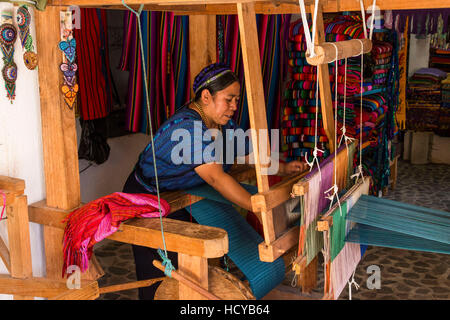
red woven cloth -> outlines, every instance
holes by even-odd
[[[68,267],[72,265],[77,265],[83,272],[87,270],[89,265],[89,259],[91,258],[94,244],[100,241],[118,230],[121,223],[126,220],[137,217],[159,217],[158,200],[156,196],[149,194],[132,194],[117,192],[110,195],[102,197],[91,202],[72,212],[65,218],[63,222],[67,222],[64,233],[63,246],[63,254],[64,262],[62,274],[64,276]],[[161,199],[161,215],[165,216],[170,213],[170,206],[165,200]]]

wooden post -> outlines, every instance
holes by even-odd
[[[23,279],[32,278],[32,265],[29,228],[27,201],[27,197],[24,195],[17,197],[13,205],[8,207],[7,216],[7,221],[9,244],[10,266],[10,271],[11,277]],[[18,295],[14,295],[14,299],[25,300],[33,299],[33,297]]]
[[[268,176],[262,172],[261,159],[270,157],[270,144],[266,149],[267,154],[261,155],[260,145],[259,141],[264,137],[269,145],[267,125],[266,106],[264,96],[264,92],[261,69],[260,54],[256,21],[256,15],[254,9],[254,3],[237,3],[239,26],[246,87],[249,114],[250,122],[250,126],[256,134],[252,134],[253,154],[254,154],[256,175],[259,194],[269,190]],[[263,224],[264,238],[267,246],[275,240],[275,233],[272,215],[272,210],[261,211],[261,216]]]
[[[322,64],[318,66],[319,70],[319,87],[323,125],[325,131],[329,141],[330,152],[333,153],[334,151],[334,140],[335,138],[334,121],[330,83],[328,64]],[[324,27],[322,5],[319,3],[317,14],[317,22],[316,30],[317,34],[313,41],[315,45],[319,45],[325,42],[325,32]],[[310,9],[313,14],[314,12],[315,6],[311,4]]]
[[[190,61],[190,72],[191,88],[194,81],[195,76],[206,66],[217,61],[216,52],[216,15],[195,15],[189,17],[189,39]]]
[[[61,92],[62,76],[59,67],[62,62],[62,52],[58,47],[60,40],[60,7],[54,6],[48,6],[45,11],[36,11],[36,43],[39,56],[38,68],[42,125],[42,134],[44,157],[44,164],[46,187],[46,201],[48,206],[68,210],[78,207],[80,203],[80,186],[75,117],[74,110],[70,110],[65,103]],[[44,233],[47,270],[47,277],[54,278],[61,278],[62,256],[62,246],[63,230],[44,225]]]
[[[178,269],[181,275],[185,275],[190,279],[197,282],[196,283],[207,290],[209,285],[208,278],[208,263],[206,258],[184,254],[178,253]],[[205,300],[206,298],[202,295],[181,282],[179,282],[179,300]]]

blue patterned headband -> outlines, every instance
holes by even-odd
[[[221,71],[210,77],[205,77],[203,78],[207,78],[199,84],[197,88],[192,88],[194,89],[194,93],[197,94],[197,92],[206,86],[220,77],[228,73],[233,72],[229,69],[225,68],[221,70],[214,70],[213,72]],[[207,76],[210,76],[208,73]]]

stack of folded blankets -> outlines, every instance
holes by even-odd
[[[406,128],[410,130],[432,131],[439,129],[439,120],[441,101],[441,81],[447,78],[447,74],[439,69],[431,68],[423,68],[416,71],[408,81],[407,99]]]
[[[326,41],[329,42],[333,42],[364,38],[364,33],[362,21],[359,15],[338,15],[327,21],[325,21]],[[373,89],[373,82],[365,76],[363,82],[363,86],[361,89],[361,57],[347,58],[347,71],[346,96],[352,96],[366,92]],[[338,64],[338,93],[340,96],[344,96],[345,74],[345,64],[344,60],[340,60]],[[330,78],[332,90],[334,90],[336,78],[335,79],[336,71],[335,63],[334,62],[330,64]]]
[[[315,145],[316,137],[315,132],[316,122],[316,93],[317,69],[307,63],[305,56],[306,50],[306,41],[304,37],[303,27],[301,19],[291,24],[289,32],[289,41],[287,45],[289,70],[291,80],[286,84],[282,124],[282,134],[283,138],[282,151],[287,161],[297,160],[304,161],[305,157],[311,162],[313,157],[312,153]],[[322,117],[319,102],[318,106],[317,137],[317,147],[325,153],[319,152],[318,156],[319,160],[329,155],[329,150],[328,139],[323,128]]]
[[[371,189],[371,193],[376,194],[388,183],[389,163],[385,161],[387,154],[384,154],[387,149],[386,130],[386,115],[388,110],[388,106],[385,97],[380,92],[375,94],[367,95],[362,97],[362,115],[360,111],[361,105],[360,98],[355,98],[351,99],[346,103],[345,110],[346,136],[360,140],[360,132],[362,132],[362,141],[363,151],[362,164],[365,175],[371,175],[373,182]],[[342,101],[338,106],[338,133],[342,133],[344,106]],[[359,152],[355,152],[354,166],[359,165]]]
[[[315,145],[316,89],[317,71],[315,67],[308,64],[305,57],[306,45],[302,21],[299,19],[291,24],[289,32],[289,41],[287,45],[289,70],[291,79],[286,85],[282,127],[283,143],[282,150],[287,161],[307,159],[311,161],[313,157],[312,153]],[[358,15],[353,16],[337,16],[331,20],[325,21],[326,41],[339,41],[364,37],[362,22]],[[346,94],[350,96],[361,93],[360,78],[360,58],[355,58],[348,58]],[[328,139],[324,130],[319,102],[317,130],[317,145],[319,149],[325,151],[318,154],[319,161],[329,155],[329,148]],[[344,62],[340,61],[338,67],[338,95],[344,95],[344,75],[345,71]],[[334,102],[335,81],[335,64],[329,64],[330,82],[331,91]],[[362,92],[372,90],[372,83],[364,82]]]
[[[430,66],[436,68],[448,71],[450,68],[450,52],[448,49],[446,50],[437,49],[431,54],[430,59]]]
[[[391,67],[391,62],[393,46],[388,42],[374,42],[371,53],[374,62],[373,81],[374,89],[383,88],[381,87],[385,86],[388,78],[388,73]]]
[[[449,136],[450,134],[450,74],[448,74],[446,79],[441,82],[442,94],[442,99],[440,112],[439,119],[439,134],[444,134],[442,135]]]
[[[382,94],[370,94],[372,95],[363,96],[362,101],[363,106],[362,117],[362,139],[363,143],[368,141],[370,146],[374,147],[378,145],[378,138],[382,127],[384,127],[384,121],[388,106],[386,105],[386,101]],[[346,102],[345,110],[346,135],[352,138],[359,139],[361,130],[360,121],[360,98],[354,98]],[[343,102],[340,102],[338,106],[338,133],[342,133],[344,108]]]

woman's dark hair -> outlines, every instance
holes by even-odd
[[[226,88],[230,85],[235,82],[239,82],[238,78],[228,67],[223,64],[219,63],[215,63],[206,67],[195,77],[194,81],[193,88],[195,95],[194,101],[198,101],[200,99],[202,91],[206,89],[213,95],[217,92],[222,90]],[[217,77],[216,80],[212,78]]]

